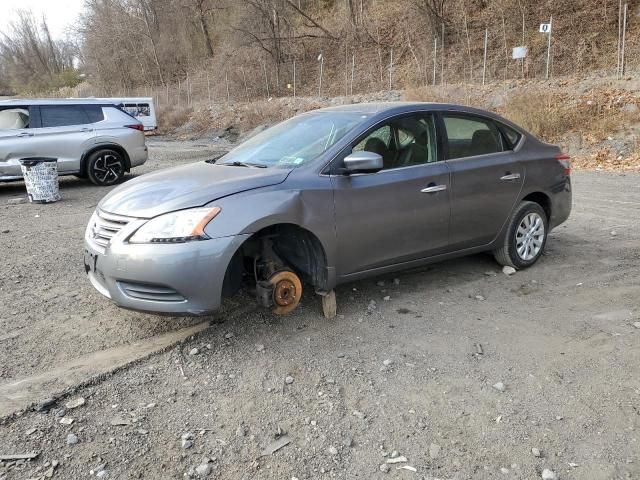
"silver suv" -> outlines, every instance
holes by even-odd
[[[57,158],[59,175],[71,174],[84,178],[89,178],[95,185],[104,186],[116,184],[132,168],[144,164],[148,156],[142,124],[117,106],[98,100],[0,100],[0,181],[18,180],[22,178],[19,159],[40,156]]]

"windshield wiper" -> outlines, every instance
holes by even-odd
[[[224,165],[235,166],[248,167],[263,168],[267,168],[267,165],[262,164],[252,163],[237,161],[232,161],[234,162],[226,163],[221,164]]]

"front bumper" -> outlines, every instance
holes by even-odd
[[[227,267],[233,255],[249,235],[240,235],[178,244],[130,244],[120,241],[115,241],[103,250],[85,239],[85,269],[92,284],[101,294],[109,298],[120,307],[139,311],[188,315],[203,315],[216,310],[221,306],[223,281]]]

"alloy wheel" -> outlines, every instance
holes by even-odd
[[[118,180],[122,175],[124,171],[124,167],[122,159],[118,156],[106,153],[99,156],[94,163],[93,168],[93,172],[94,176],[100,183],[105,184],[112,183]]]
[[[535,212],[530,212],[521,221],[516,232],[516,250],[519,257],[525,261],[530,261],[537,257],[544,245],[545,233],[545,229],[544,222],[541,216]]]

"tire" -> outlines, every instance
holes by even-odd
[[[124,157],[117,151],[110,149],[104,149],[93,152],[88,158],[86,171],[87,175],[91,182],[98,186],[108,186],[113,185],[121,181],[125,174],[126,166]]]
[[[530,267],[538,260],[544,251],[548,233],[548,220],[544,209],[537,203],[524,200],[515,210],[510,219],[502,246],[493,252],[496,261],[503,266],[509,266],[519,269]]]

